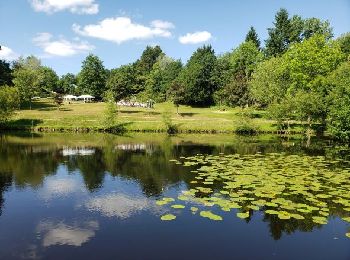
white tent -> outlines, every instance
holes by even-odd
[[[89,102],[93,100],[95,98],[93,96],[89,95],[82,95],[78,97],[78,100],[83,100],[85,102]]]
[[[73,95],[66,95],[62,98],[66,101],[70,101],[79,99],[75,96]]]

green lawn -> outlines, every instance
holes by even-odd
[[[163,114],[169,112],[171,116],[173,123],[178,124],[180,130],[185,132],[192,131],[215,131],[219,132],[230,131],[234,131],[241,121],[240,108],[230,108],[223,111],[217,107],[205,108],[194,108],[187,106],[179,106],[179,114],[176,113],[176,109],[172,103],[161,103],[155,105],[154,109],[131,107],[119,107],[117,117],[119,123],[126,123],[127,130],[136,131],[164,131],[166,127],[163,121]],[[75,102],[70,104],[66,103],[58,110],[50,99],[42,99],[33,103],[32,110],[24,109],[17,111],[10,125],[20,128],[25,127],[43,128],[62,129],[69,130],[77,128],[101,128],[103,125],[104,110],[106,105],[103,103],[87,103]],[[256,118],[252,119],[252,123],[261,131],[268,132],[275,132],[277,128],[273,121],[266,119],[264,115],[265,111],[255,111]]]

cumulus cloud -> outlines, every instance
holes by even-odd
[[[44,186],[39,192],[40,197],[46,200],[53,199],[51,198],[63,197],[67,196],[72,193],[77,191],[79,186],[77,182],[73,179],[67,178],[60,178],[58,179],[54,178],[50,178],[48,179],[47,179]]]
[[[153,205],[149,199],[143,198],[131,197],[124,194],[121,193],[117,194],[111,194],[103,196],[93,198],[86,203],[85,206],[88,210],[92,211],[96,211],[108,217],[117,217],[123,219],[129,218],[130,217],[138,212],[149,209],[151,209]]]
[[[1,46],[0,55],[0,59],[2,59],[10,61],[17,59],[20,56],[10,48],[5,46]]]
[[[201,32],[190,33],[186,33],[188,34],[179,37],[179,42],[183,44],[196,44],[205,42],[209,41],[212,37],[211,33],[207,31],[199,31]]]
[[[38,224],[37,228],[37,232],[41,234],[43,238],[42,245],[46,247],[54,245],[61,245],[80,246],[88,241],[95,236],[95,232],[99,229],[99,223],[96,221],[88,221],[80,223],[75,223],[72,225],[68,225],[64,223],[60,222],[56,223],[52,221],[43,221]]]
[[[95,0],[31,0],[31,4],[34,10],[38,12],[44,12],[50,14],[61,11],[68,10],[73,13],[80,14],[97,14],[99,10],[99,5],[95,3]]]
[[[57,40],[53,40],[53,36],[49,33],[38,33],[36,37],[34,37],[33,41],[37,46],[41,47],[46,54],[53,56],[63,56],[63,57],[75,55],[75,54],[88,52],[94,49],[94,46],[85,41],[82,41],[78,39],[74,39],[73,41],[69,41],[63,38]]]
[[[74,23],[72,27],[73,31],[80,35],[85,36],[97,38],[114,42],[120,44],[127,41],[134,40],[139,40],[150,39],[156,37],[169,37],[172,35],[170,29],[174,28],[174,25],[170,22],[158,20],[152,21],[149,26],[144,25],[133,22],[129,17],[118,17],[114,18],[107,18],[101,21],[97,24],[92,24],[81,27],[81,26]]]

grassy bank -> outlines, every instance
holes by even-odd
[[[179,106],[179,114],[176,113],[176,108],[170,103],[161,103],[155,105],[154,109],[141,108],[135,107],[119,107],[118,112],[117,119],[119,123],[124,124],[127,131],[162,132],[166,131],[166,126],[163,118],[165,113],[169,113],[172,123],[177,126],[180,132],[206,132],[211,133],[218,132],[235,132],[242,124],[242,117],[239,108],[229,108],[223,111],[217,107],[205,108],[195,108],[184,106]],[[9,124],[9,129],[30,129],[36,131],[93,131],[103,128],[103,120],[105,107],[105,103],[88,103],[74,102],[70,104],[66,103],[58,110],[50,99],[42,99],[34,102],[32,109],[24,109],[17,111],[13,119]],[[274,121],[266,119],[264,111],[254,111],[254,117],[249,121],[259,132],[270,133],[277,132],[278,129]],[[295,127],[292,131],[300,132],[301,128]]]

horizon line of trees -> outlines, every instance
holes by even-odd
[[[289,125],[297,120],[306,122],[310,129],[314,125],[326,127],[335,137],[350,141],[350,32],[335,39],[329,22],[314,18],[303,19],[300,15],[290,16],[286,9],[281,9],[276,13],[272,28],[268,28],[268,36],[263,47],[254,26],[250,28],[243,43],[233,50],[218,56],[210,45],[203,45],[194,52],[186,64],[167,56],[159,46],[147,46],[139,59],[132,63],[109,70],[105,68],[102,61],[95,55],[89,54],[82,63],[81,71],[76,75],[69,73],[58,77],[53,69],[41,65],[40,60],[33,56],[18,59],[12,65],[5,61],[0,61],[0,84],[17,87],[21,103],[30,102],[34,96],[47,95],[51,92],[66,94],[91,94],[101,101],[108,92],[116,101],[133,98],[143,101],[151,99],[157,102],[171,101],[177,106],[181,104],[204,107],[214,105],[236,107],[255,107],[267,109],[271,118],[275,119],[282,125]]]

